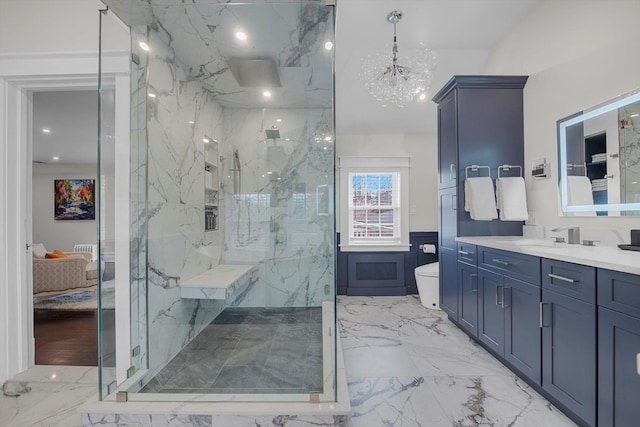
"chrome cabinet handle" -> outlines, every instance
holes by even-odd
[[[495,303],[496,305],[501,306],[502,306],[502,301],[499,301],[499,294],[501,293],[501,289],[503,289],[503,287],[502,285],[498,285],[497,287],[496,285]],[[503,293],[502,295],[504,295]]]
[[[580,281],[578,280],[577,280],[569,278],[563,276],[557,275],[550,273],[548,273],[548,277],[571,283],[577,283]]]
[[[509,308],[509,305],[505,304],[505,290],[509,289],[511,288],[503,287],[501,291],[501,296],[502,300],[501,302],[501,306],[504,310],[504,308]]]
[[[470,288],[471,292],[478,292],[477,283],[477,274],[470,274]],[[474,278],[476,278],[475,283],[476,281],[476,286],[474,290]]]
[[[459,250],[458,253],[462,255],[470,255],[470,253],[466,251],[462,250]]]
[[[640,353],[637,353],[636,358],[636,367],[638,375],[640,375]]]
[[[493,259],[492,261],[499,264],[506,266],[508,266],[512,265],[511,263],[498,259]]]
[[[450,180],[453,180],[455,178],[454,171],[455,164],[450,164]]]
[[[544,302],[540,302],[539,305],[539,327],[541,328],[545,327],[549,327],[552,325],[545,325],[543,320],[543,316],[544,312],[543,310],[544,304],[550,304],[552,303]]]
[[[455,211],[457,210],[457,197],[456,195],[452,195],[452,199],[451,197],[452,203],[452,210]]]

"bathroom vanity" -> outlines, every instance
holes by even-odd
[[[640,392],[640,252],[631,252],[608,246],[586,246],[519,237],[493,236],[489,237],[457,237],[457,301],[456,314],[448,313],[451,320],[580,425],[597,426],[637,426],[640,413],[637,397]]]

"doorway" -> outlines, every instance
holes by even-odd
[[[96,54],[84,53],[39,54],[0,58],[0,98],[7,113],[0,117],[0,150],[7,166],[0,177],[0,197],[14,202],[4,204],[0,209],[0,221],[4,226],[0,243],[0,269],[3,273],[0,283],[0,293],[6,297],[0,301],[1,309],[6,314],[0,322],[0,353],[7,362],[0,367],[0,380],[5,381],[35,364],[33,293],[31,278],[32,256],[29,244],[33,242],[31,231],[32,200],[31,196],[32,158],[31,151],[33,94],[38,92],[95,90],[97,81]],[[109,73],[105,73],[107,84],[116,89],[114,93],[117,108],[112,142],[122,149],[112,163],[120,167],[110,191],[124,196],[115,196],[111,208],[124,213],[114,220],[113,255],[115,259],[115,277],[122,277],[122,291],[116,294],[116,305],[128,306],[128,209],[129,71],[129,52],[121,52],[110,55]],[[124,344],[118,348],[124,361],[118,376],[126,377],[126,369],[129,365],[129,318],[127,310],[122,310],[113,322],[119,322],[118,340]],[[113,325],[112,338],[117,329]]]
[[[35,365],[98,366],[97,273],[98,222],[96,216],[96,188],[98,165],[97,135],[98,111],[98,88],[90,90],[64,90],[37,91],[31,93],[32,104],[31,113],[32,164],[31,185],[32,202],[31,229],[32,242],[38,246],[32,249],[33,260],[32,279],[33,286],[34,334]],[[53,250],[63,254],[61,258],[49,258]],[[40,257],[44,251],[47,258]],[[104,113],[114,116],[112,111]]]

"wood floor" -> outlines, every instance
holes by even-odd
[[[38,365],[98,366],[98,318],[96,310],[78,311],[44,310],[34,310],[35,362]],[[114,327],[114,310],[103,310],[103,348],[106,349],[105,365],[110,366],[112,350],[115,336]]]

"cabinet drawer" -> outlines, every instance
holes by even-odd
[[[640,318],[640,276],[632,274],[602,269],[598,269],[597,276],[598,282],[597,289],[598,305],[600,305],[635,317]]]
[[[477,265],[477,249],[476,245],[466,243],[458,242],[457,245],[458,261],[462,261],[473,265]]]
[[[478,266],[493,271],[536,285],[540,285],[540,258],[491,248],[478,247]]]
[[[569,296],[594,304],[596,301],[595,283],[596,277],[596,270],[594,267],[581,265],[555,260],[542,258],[542,287]]]

